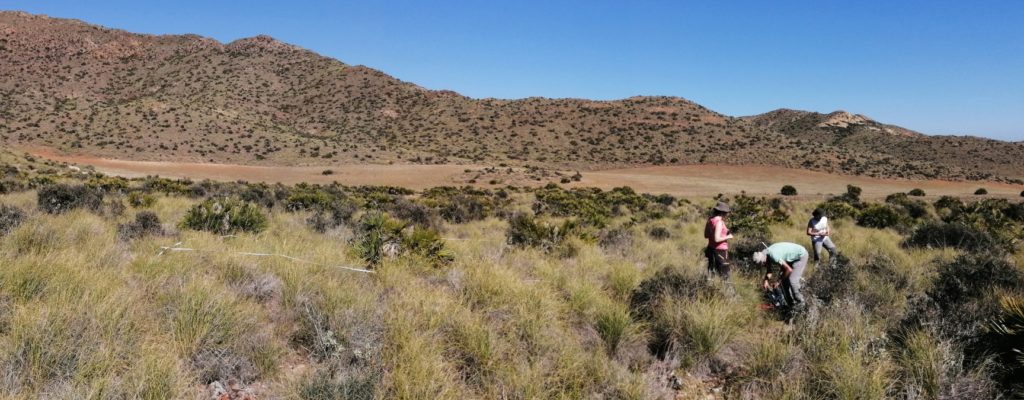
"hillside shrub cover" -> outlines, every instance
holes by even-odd
[[[82,185],[56,184],[41,187],[38,191],[37,198],[37,203],[40,210],[50,214],[60,214],[74,209],[83,208],[93,211],[98,211],[102,208],[104,196],[102,192],[98,189]]]
[[[233,199],[207,199],[188,210],[180,224],[180,228],[212,232],[216,234],[225,235],[239,232],[258,233],[267,228],[267,218],[259,208],[254,204]]]

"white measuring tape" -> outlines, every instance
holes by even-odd
[[[265,257],[279,257],[288,259],[296,262],[316,265],[364,273],[375,273],[375,271],[345,266],[333,266],[319,263],[284,254],[268,253],[240,252],[220,251],[219,252],[246,256]],[[197,249],[181,247],[182,242],[178,242],[170,246],[160,246],[161,250],[158,254],[158,256],[162,255],[167,252],[218,252],[214,250],[204,249]]]

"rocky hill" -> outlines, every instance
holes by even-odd
[[[523,165],[578,169],[673,164],[761,164],[884,177],[1015,180],[1024,177],[1024,145],[976,138],[928,136],[847,113],[819,114],[785,109],[753,117],[730,117],[677,97],[638,97],[614,101],[532,98],[514,100],[472,99],[453,92],[428,90],[363,66],[351,66],[263,35],[225,44],[195,35],[143,35],[91,25],[83,22],[15,12],[0,12],[0,129],[0,136],[7,147],[47,146],[67,151],[115,158],[290,165],[341,163],[471,163]]]

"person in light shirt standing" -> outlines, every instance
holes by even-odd
[[[806,233],[811,238],[813,250],[814,260],[816,266],[820,261],[821,251],[823,247],[829,252],[829,262],[834,262],[838,250],[830,238],[830,230],[828,218],[824,215],[824,211],[820,208],[816,208],[812,213],[812,218],[809,220]]]

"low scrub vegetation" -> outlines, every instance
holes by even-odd
[[[819,204],[794,198],[738,196],[686,199],[636,193],[626,187],[608,191],[550,186],[537,189],[436,188],[417,193],[399,188],[197,182],[156,178],[122,180],[90,175],[77,181],[56,181],[0,195],[0,383],[0,398],[209,398],[215,388],[266,398],[636,398],[868,399],[885,398],[1008,398],[1021,391],[1024,278],[1019,250],[1024,231],[1024,205],[1003,199],[945,197],[934,200],[900,192],[882,200],[864,199],[856,186]],[[840,253],[832,260],[808,267],[803,291],[808,305],[802,313],[768,307],[759,283],[765,269],[749,262],[752,253],[775,241],[806,243],[806,218],[819,205],[829,214]],[[703,234],[707,206],[719,200],[729,203],[731,279],[707,276]],[[124,201],[132,207],[119,215],[111,211]]]
[[[259,233],[267,227],[267,218],[259,208],[251,203],[228,199],[209,199],[192,207],[185,215],[180,225],[183,228],[210,232],[223,235],[239,232]]]

